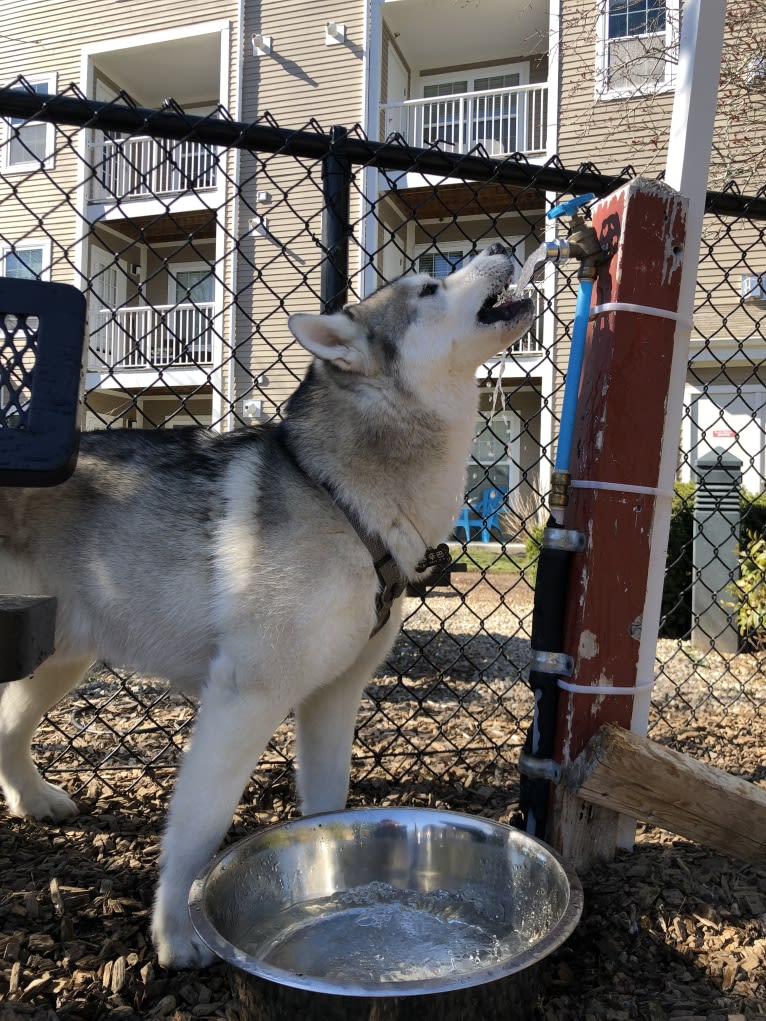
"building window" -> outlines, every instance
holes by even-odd
[[[524,261],[524,239],[519,237],[505,238],[485,237],[474,244],[449,242],[436,243],[426,246],[417,246],[413,262],[415,272],[425,273],[438,278],[446,276],[461,266],[465,261],[469,261],[482,250],[499,241],[513,252],[515,264],[513,268],[513,277],[516,278]]]
[[[598,41],[597,92],[603,96],[618,96],[639,95],[673,86],[677,57],[679,26],[679,0],[607,0],[603,4],[599,20]]]
[[[5,143],[2,147],[3,166],[6,171],[26,171],[35,170],[47,165],[53,154],[55,129],[53,124],[33,121],[26,121],[22,118],[7,118],[5,122]],[[28,84],[35,92],[43,94],[54,94],[56,90],[56,74],[37,76],[27,79]]]
[[[487,487],[499,490],[506,495],[519,484],[520,437],[523,430],[523,424],[517,413],[508,406],[505,410],[494,414],[489,407],[477,422],[474,442],[466,473],[466,492],[471,495],[472,502],[478,502],[479,496]]]
[[[418,273],[424,273],[437,278],[446,276],[454,270],[458,268],[468,253],[468,249],[451,249],[443,251],[430,251],[424,252],[417,257],[416,267]]]
[[[13,279],[41,279],[46,280],[50,278],[50,242],[24,242],[13,245],[9,245],[0,247],[0,271],[3,276]]]

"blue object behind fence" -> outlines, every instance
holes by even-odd
[[[466,542],[471,541],[471,529],[478,529],[480,533],[480,538],[483,543],[491,542],[491,533],[493,529],[499,531],[499,516],[505,503],[507,493],[497,488],[491,487],[484,490],[479,500],[472,504],[466,503],[456,521],[454,527],[456,534],[463,530]]]

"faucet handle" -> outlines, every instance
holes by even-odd
[[[583,195],[575,197],[558,204],[548,211],[546,215],[549,220],[557,219],[565,215],[571,215],[583,206],[597,199],[594,193],[588,193]]]

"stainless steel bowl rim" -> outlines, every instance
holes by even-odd
[[[307,991],[346,996],[385,997],[413,996],[455,991],[492,982],[519,972],[539,962],[564,943],[578,924],[583,908],[583,889],[576,872],[546,843],[519,830],[491,819],[452,811],[411,807],[353,808],[352,809],[306,816],[280,822],[264,827],[222,850],[209,863],[191,885],[188,902],[192,924],[205,945],[225,962],[248,973],[279,984]],[[505,831],[514,834],[548,854],[561,868],[568,882],[569,896],[566,908],[554,927],[531,947],[503,962],[454,977],[446,976],[430,979],[381,983],[355,984],[299,974],[269,965],[243,952],[225,938],[210,921],[204,906],[206,884],[221,863],[239,852],[248,844],[261,842],[267,835],[276,831],[310,827],[330,821],[372,822],[399,817],[413,819],[420,817],[424,822],[468,825],[487,832]]]

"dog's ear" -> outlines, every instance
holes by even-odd
[[[332,363],[343,370],[362,373],[366,371],[369,361],[367,343],[365,333],[351,317],[342,312],[321,315],[302,313],[291,315],[288,320],[289,327],[294,336],[304,348],[317,357]]]

